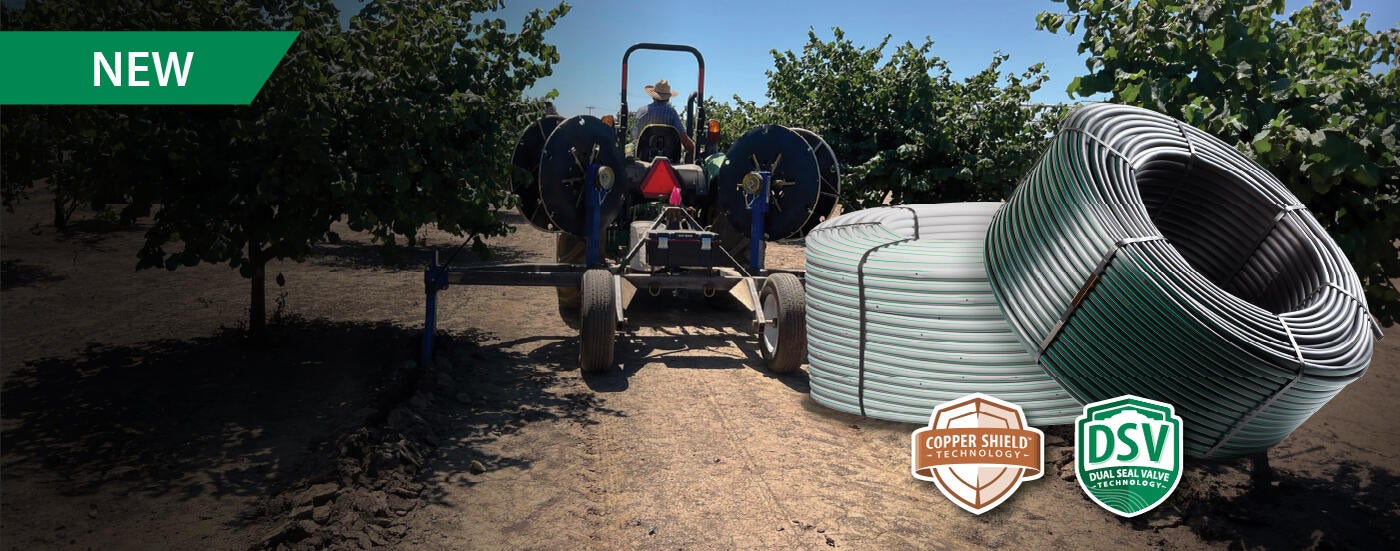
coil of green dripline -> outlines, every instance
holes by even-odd
[[[901,422],[926,423],[935,405],[974,392],[983,392],[1022,406],[1031,425],[1069,423],[1082,407],[1037,365],[1017,341],[995,303],[982,262],[986,229],[1001,203],[964,203],[875,208],[849,213],[825,221],[810,232],[806,240],[806,276],[809,372],[812,397],[819,403],[841,411]]]
[[[1344,387],[1364,373],[1380,333],[1364,301],[1359,279],[1338,247],[1293,195],[1265,169],[1218,139],[1168,117],[1139,108],[1096,103],[1072,111],[1042,157],[991,224],[986,240],[986,267],[999,303],[1017,336],[1042,366],[1080,401],[1091,402],[1131,394],[1172,403],[1184,422],[1186,452],[1193,457],[1222,458],[1261,452],[1282,440]]]

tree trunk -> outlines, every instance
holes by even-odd
[[[53,200],[53,226],[56,230],[61,231],[65,230],[71,212],[67,210],[64,203],[63,194],[55,189],[55,194]]]
[[[251,301],[249,311],[249,336],[255,340],[260,339],[264,336],[266,319],[265,289],[266,278],[265,273],[266,259],[258,246],[254,245],[250,247],[249,260],[254,267],[254,274],[251,280]]]

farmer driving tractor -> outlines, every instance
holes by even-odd
[[[668,103],[673,94],[670,86],[667,80],[663,79],[652,85],[645,85],[644,90],[647,95],[653,98],[653,102],[639,109],[636,122],[630,130],[633,141],[637,140],[642,131],[649,125],[656,124],[670,125],[676,129],[685,150],[694,156],[695,151],[695,145],[692,139],[687,135],[680,116],[674,108]]]

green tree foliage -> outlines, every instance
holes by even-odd
[[[431,222],[456,235],[502,235],[510,228],[496,217],[496,209],[509,199],[507,177],[522,115],[538,113],[541,107],[522,101],[523,91],[548,74],[559,55],[542,37],[570,9],[565,4],[547,13],[535,10],[517,32],[510,32],[500,18],[481,17],[483,12],[504,7],[500,0],[480,0],[443,6],[438,2],[373,2],[350,21],[341,94],[348,132],[342,133],[349,178],[358,192],[355,206],[347,212],[351,229],[368,231],[391,243],[397,234],[412,238],[418,228]]]
[[[302,33],[252,104],[242,107],[22,108],[8,111],[4,137],[35,136],[37,145],[17,154],[25,159],[5,169],[5,202],[19,199],[33,180],[62,173],[93,202],[124,203],[123,220],[152,215],[137,268],[193,266],[202,263],[226,263],[251,280],[250,331],[260,334],[265,318],[265,266],[272,259],[302,260],[317,242],[339,239],[329,228],[339,219],[390,247],[400,235],[411,241],[421,226],[431,223],[456,235],[496,236],[510,230],[494,213],[509,200],[499,181],[505,180],[524,90],[546,74],[559,55],[542,37],[569,8],[532,12],[519,31],[508,31],[503,21],[485,15],[504,6],[500,0],[443,3],[406,0],[380,0],[369,4],[342,30],[335,6],[328,0],[172,3],[162,8],[128,0],[91,5],[80,2],[34,3],[14,15],[27,28],[107,28],[238,30],[293,29]],[[63,159],[44,150],[75,152],[67,157],[83,170],[61,170]]]
[[[774,51],[775,67],[768,72],[767,111],[749,116],[790,126],[806,127],[819,133],[832,147],[843,166],[843,193],[861,208],[880,204],[888,194],[897,203],[1003,199],[1040,153],[1062,113],[1059,108],[1029,105],[1030,95],[1048,79],[1040,63],[1019,74],[999,72],[1007,56],[997,53],[985,69],[961,81],[953,79],[945,61],[931,54],[933,42],[900,44],[886,60],[885,51],[889,37],[874,47],[857,46],[836,27],[832,41],[822,40],[812,31],[801,53]]]
[[[1037,25],[1051,32],[1083,33],[1079,51],[1088,54],[1088,74],[1075,79],[1066,91],[1080,97],[1111,91],[1113,101],[1147,107],[1184,120],[1254,156],[1302,200],[1348,254],[1362,280],[1371,309],[1387,326],[1400,318],[1400,294],[1392,282],[1400,276],[1400,165],[1400,69],[1400,31],[1394,28],[1369,33],[1365,14],[1348,24],[1341,15],[1350,3],[1320,0],[1284,18],[1283,0],[1147,0],[1135,2],[1067,1],[1067,13],[1040,13]]]
[[[723,102],[707,102],[706,113],[708,118],[717,120],[720,124],[721,130],[718,146],[720,151],[726,151],[737,138],[750,129],[763,124],[780,124],[767,104],[759,105],[752,101],[745,100],[736,94],[732,98],[733,103]]]

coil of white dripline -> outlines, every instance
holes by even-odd
[[[1081,412],[1081,406],[1038,366],[1021,346],[997,307],[983,267],[984,236],[990,220],[1002,203],[962,203],[874,208],[850,213],[824,221],[806,237],[806,274],[809,374],[812,398],[833,409],[893,421],[926,423],[934,406],[975,391],[989,394],[1022,406],[1031,425],[1069,423]]]
[[[1000,305],[1018,336],[1043,367],[1080,401],[1091,402],[1130,393],[1171,403],[1183,420],[1187,454],[1196,457],[1230,457],[1259,452],[1279,442],[1345,386],[1363,374],[1380,333],[1366,306],[1358,278],[1338,247],[1292,194],[1271,174],[1232,147],[1192,127],[1148,110],[1098,103],[1079,108],[1069,116],[1044,155],[992,222],[986,241],[986,267]]]

